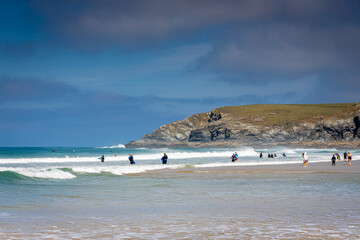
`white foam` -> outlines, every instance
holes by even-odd
[[[123,144],[120,144],[111,146],[99,147],[95,147],[98,148],[125,148],[125,145]]]
[[[58,179],[69,179],[76,178],[76,176],[68,172],[66,172],[56,168],[14,168],[10,167],[8,168],[0,168],[0,172],[9,171],[13,172],[29,177],[43,178]]]
[[[0,159],[0,164],[18,164],[22,163],[26,164],[37,163],[69,163],[92,162],[99,162],[99,156],[89,157],[72,157],[66,156],[62,158],[24,158]],[[169,159],[186,159],[209,158],[215,158],[224,157],[229,158],[235,151],[218,151],[196,152],[174,152],[168,151],[167,154]],[[163,152],[159,152],[155,153],[147,153],[134,155],[135,161],[140,160],[160,160],[163,155]],[[123,154],[115,156],[105,156],[105,161],[108,162],[128,161],[128,154]],[[255,152],[253,148],[247,148],[243,149],[236,152],[242,157],[251,156],[258,156],[258,152]]]
[[[116,166],[111,166],[107,167],[103,166],[89,166],[71,167],[71,168],[74,172],[83,173],[100,173],[104,172],[111,173],[115,175],[120,175],[131,174],[140,173],[144,172],[149,171],[164,169],[173,169],[185,167],[185,165],[161,165],[138,165],[134,164],[136,165]]]

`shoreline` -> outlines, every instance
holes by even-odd
[[[240,165],[213,167],[193,167],[170,169],[161,169],[128,175],[158,175],[181,174],[195,174],[202,173],[206,174],[217,173],[271,173],[278,174],[276,173],[286,174],[297,173],[301,174],[318,173],[320,174],[325,173],[350,174],[360,174],[360,160],[352,160],[352,166],[348,166],[348,162],[343,161],[337,161],[335,166],[331,166],[331,161],[327,162],[316,162],[312,163],[310,161],[307,167],[303,166],[302,162],[296,163],[283,164],[255,165],[251,166],[247,165]]]

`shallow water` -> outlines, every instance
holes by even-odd
[[[76,153],[96,162],[80,160],[76,163],[76,158],[59,156],[56,163],[51,162],[51,153],[35,153],[32,158],[22,153],[20,157],[10,157],[3,153],[0,166],[4,171],[0,172],[0,239],[39,239],[43,238],[56,239],[119,239],[123,238],[146,239],[175,239],[179,238],[192,239],[238,239],[249,238],[260,239],[277,238],[281,239],[297,238],[358,239],[360,234],[360,178],[359,174],[309,173],[245,173],[183,172],[166,172],[159,163],[159,159],[146,159],[146,155],[160,155],[165,150],[137,150],[145,156],[143,160],[138,160],[135,166],[128,166],[125,156],[126,149],[118,149],[119,153],[124,155],[124,160],[117,160],[101,163],[97,160],[98,154],[110,149],[97,149],[82,153]],[[223,157],[201,157],[172,159],[170,153],[185,151],[190,154],[196,152],[199,156],[216,152],[224,155],[234,150],[168,150],[170,167],[183,168],[190,164],[197,166],[227,165],[229,160],[227,155]],[[262,164],[257,155],[260,150],[246,149],[248,153],[239,164]],[[334,150],[311,150],[310,161],[329,161],[328,155]],[[270,159],[274,163],[281,161],[285,162],[302,161],[297,156],[302,150],[289,150],[288,158]],[[151,173],[151,169],[161,169],[158,174],[137,174],[144,171],[144,165],[148,167],[147,171]],[[62,172],[72,174],[72,178],[64,178]],[[136,174],[126,174],[124,169],[129,168]],[[62,154],[70,155],[71,148]],[[38,173],[40,177],[26,176]],[[29,163],[22,163],[23,159],[29,159]],[[77,171],[81,168],[89,171]],[[20,167],[25,174],[21,174]]]

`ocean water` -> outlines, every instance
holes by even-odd
[[[343,149],[294,149],[286,148],[256,149],[249,147],[241,147],[234,149],[126,149],[121,146],[98,148],[0,148],[0,239],[252,239],[302,239],[306,238],[321,239],[360,239],[360,174],[332,173],[277,173],[201,172],[187,171],[198,168],[264,165],[290,164],[302,167],[301,152],[308,152],[310,164],[314,162],[330,162],[331,155],[336,151],[342,156]],[[279,158],[267,159],[259,159],[259,152],[276,152]],[[240,155],[239,161],[235,163],[230,162],[230,155],[236,151]],[[162,165],[160,159],[165,151],[169,157],[167,165]],[[129,165],[128,153],[133,153],[136,165]],[[360,151],[352,151],[355,160],[359,159]],[[105,155],[105,163],[99,160],[100,155]],[[284,151],[288,157],[280,156]],[[347,164],[341,160],[338,165]],[[170,171],[175,168],[181,171]]]

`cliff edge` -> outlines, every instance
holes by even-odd
[[[136,141],[132,141],[126,145],[127,148],[150,147],[150,148],[171,147],[173,148],[180,147],[198,148],[203,147],[232,147],[242,145],[260,146],[273,145],[283,145],[327,147],[340,146],[346,148],[355,148],[360,147],[360,103],[346,103],[342,104],[305,104],[283,105],[257,105],[235,106],[223,107],[215,109],[207,113],[196,114],[179,121],[174,122],[164,125]]]

